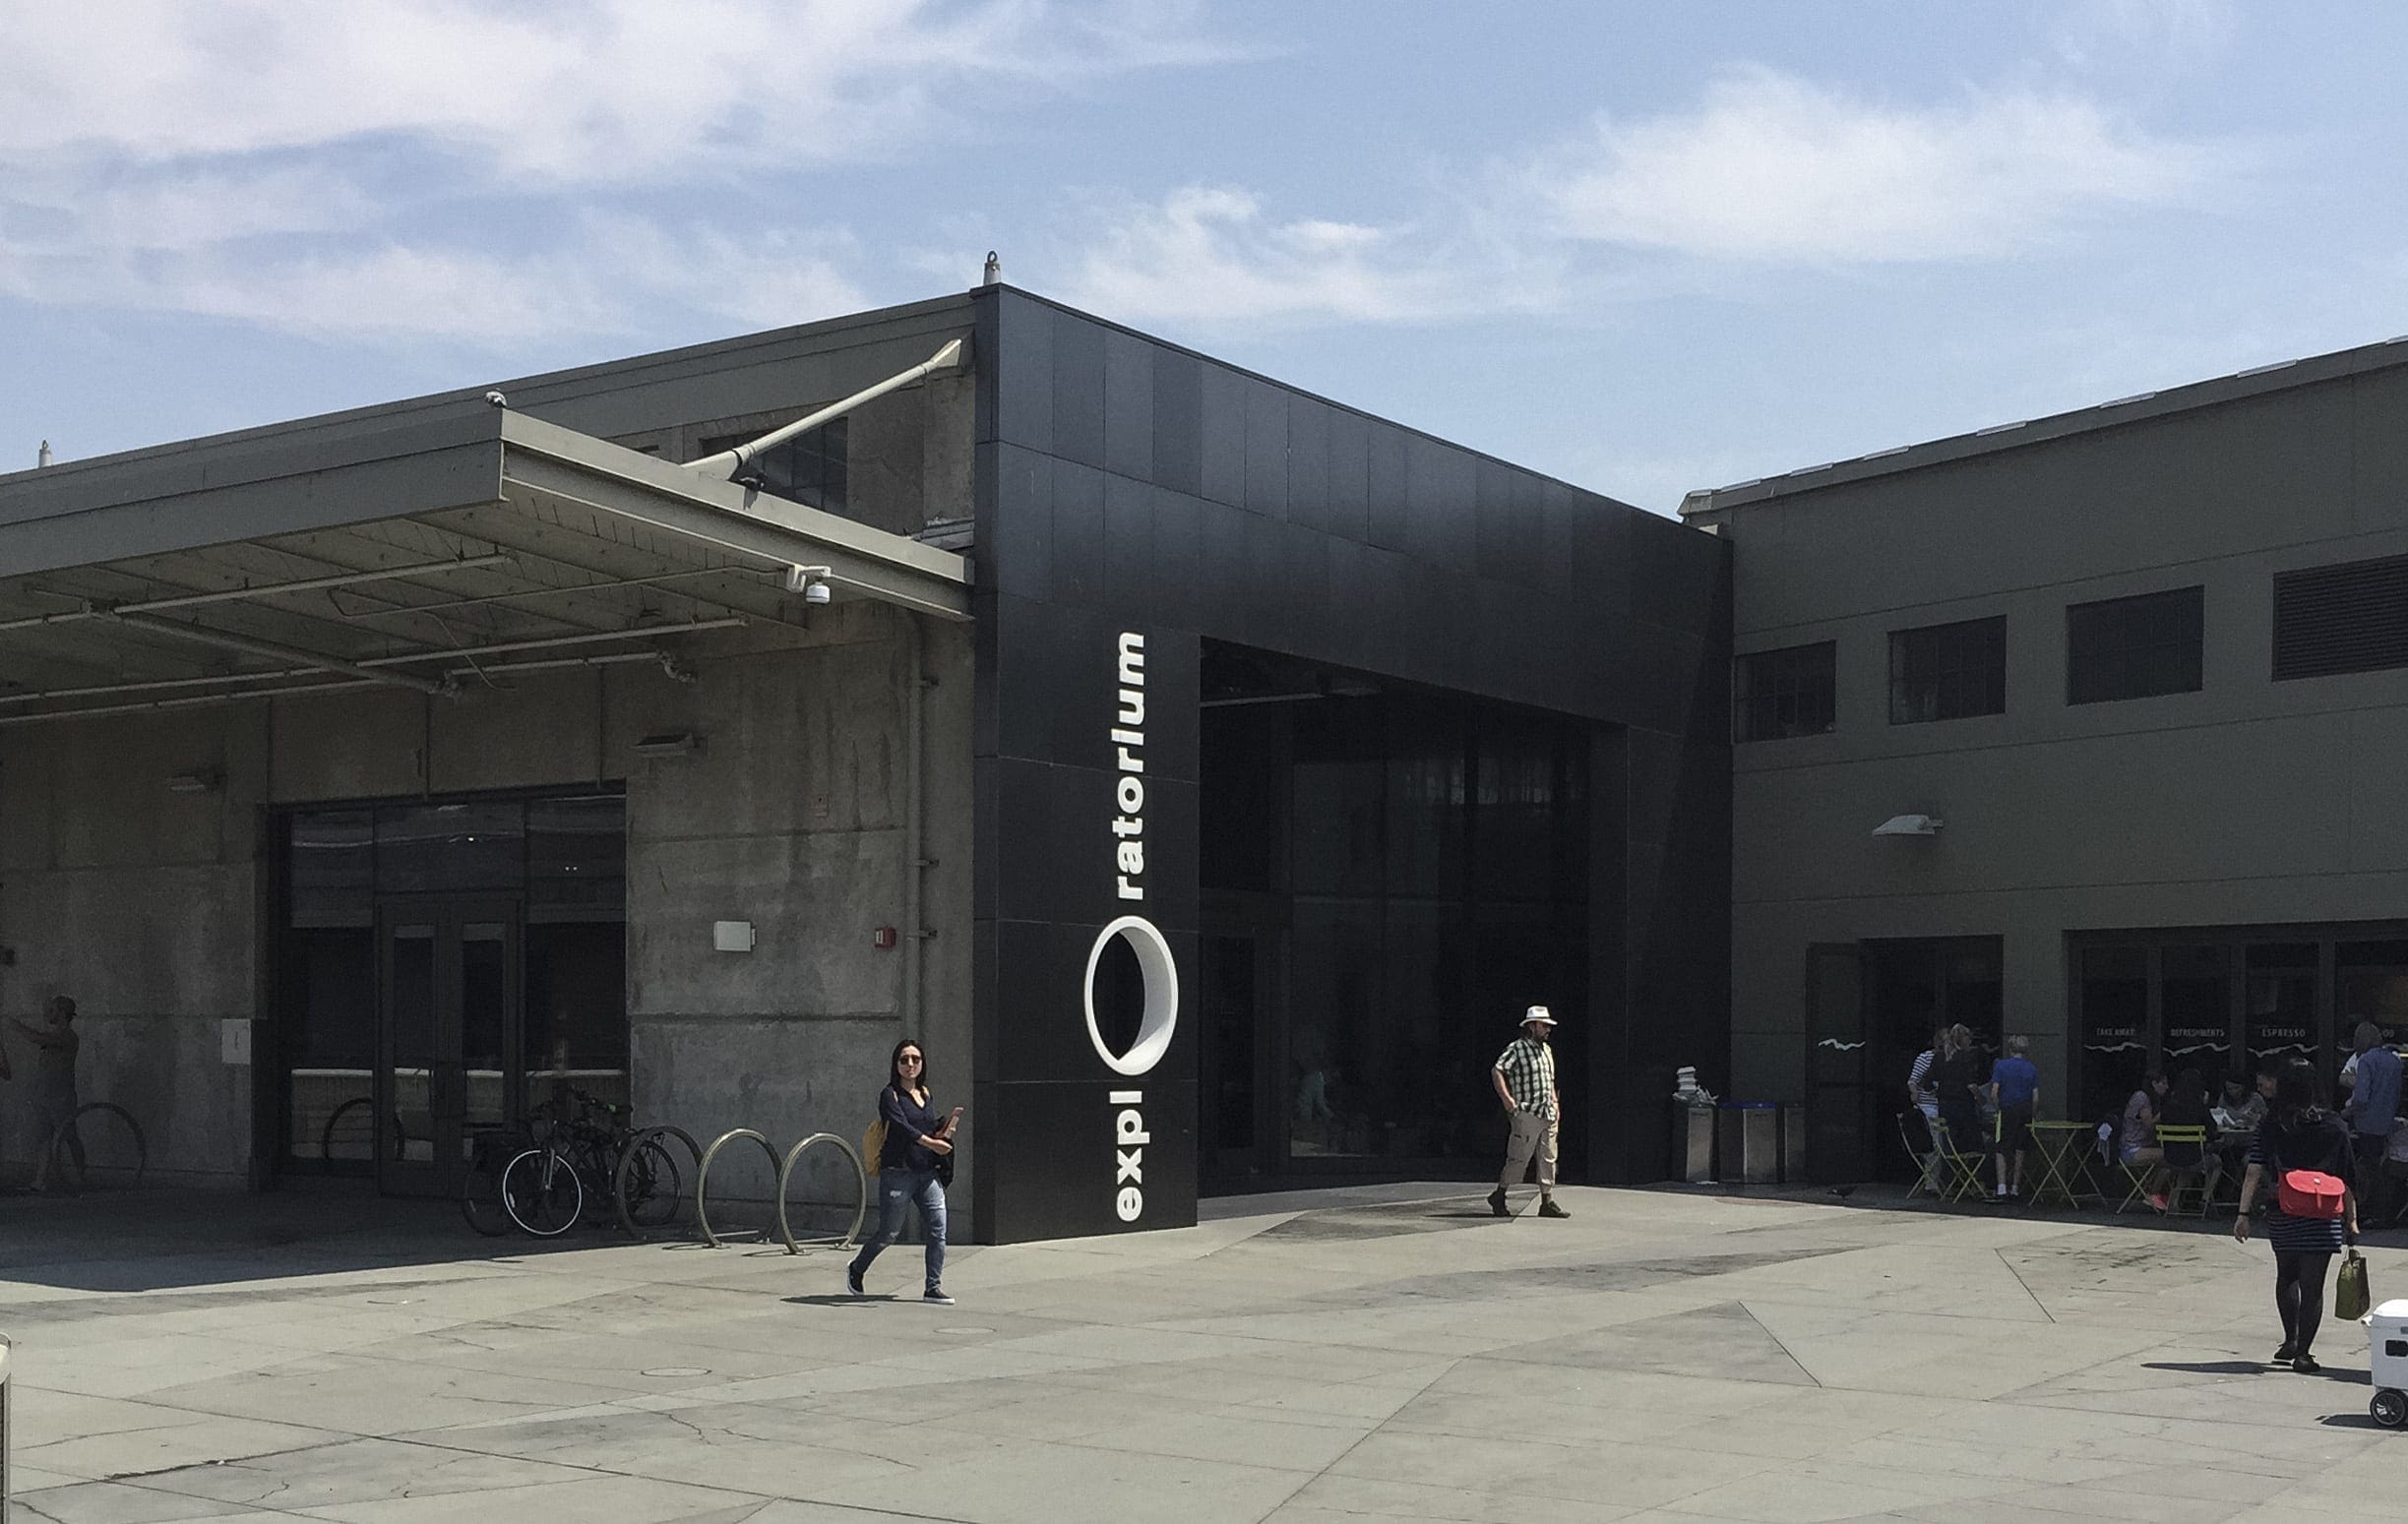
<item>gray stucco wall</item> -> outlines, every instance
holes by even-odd
[[[2408,914],[2408,671],[2271,682],[2271,577],[2284,570],[2408,552],[2408,372],[2392,365],[1928,465],[1816,487],[1810,478],[1694,516],[1734,538],[1737,651],[1837,640],[1837,716],[1832,734],[1736,747],[1734,818],[1734,1055],[1737,1083],[1749,1092],[1795,1099],[1801,1087],[1807,946],[1866,938],[1993,935],[2004,938],[2006,1028],[2031,1032],[2046,1084],[2065,1094],[2068,931],[2363,920]],[[2202,692],[2076,706],[2065,702],[2067,605],[2197,583],[2206,589]],[[2004,614],[2007,620],[2006,714],[1899,727],[1887,723],[1887,634],[1895,629]],[[1874,839],[1872,826],[1910,810],[1945,819],[1937,839]]]
[[[124,718],[0,730],[0,942],[17,955],[0,973],[0,1014],[31,1016],[54,990],[74,993],[83,1010],[82,1094],[127,1105],[150,1131],[154,1168],[236,1185],[252,1170],[252,1071],[221,1061],[219,1021],[273,1016],[261,973],[267,810],[279,804],[625,781],[628,803],[630,1006],[638,1114],[701,1134],[752,1125],[785,1145],[815,1128],[857,1135],[904,1019],[902,968],[914,943],[877,950],[872,932],[904,921],[911,621],[885,606],[852,603],[824,611],[809,632],[741,631],[687,645],[697,681],[678,685],[648,666],[538,676],[452,701],[380,693],[246,702],[175,717]],[[970,657],[967,630],[922,621],[924,858],[923,1034],[938,1055],[968,1053]],[[631,742],[652,730],[690,730],[704,739],[695,755],[657,762],[633,756]],[[754,920],[761,944],[749,956],[710,951],[712,919]],[[796,1189],[796,1199],[837,1198],[841,1176],[821,1161]],[[216,792],[169,793],[166,777],[199,768],[223,776]],[[7,1160],[31,1158],[20,1106],[0,1130]],[[759,1191],[741,1168],[725,1177],[729,1195]]]

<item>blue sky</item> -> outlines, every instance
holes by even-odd
[[[2408,332],[2408,7],[2167,0],[1783,4],[910,4],[903,0],[629,0],[582,5],[257,0],[0,1],[0,470],[31,464],[40,438],[71,458],[906,301],[972,284],[990,247],[1012,282],[1661,512],[1686,492]]]

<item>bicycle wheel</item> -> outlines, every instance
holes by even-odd
[[[341,1162],[369,1163],[374,1157],[374,1101],[370,1096],[356,1096],[342,1102],[329,1116],[321,1132],[321,1160],[329,1163]]]
[[[673,1156],[657,1138],[645,1138],[621,1159],[617,1173],[618,1189],[625,1203],[628,1220],[639,1228],[656,1228],[667,1225],[677,1214],[682,1194],[682,1173]]]
[[[48,1143],[52,1172],[69,1189],[82,1190],[103,1180],[138,1188],[148,1167],[147,1140],[139,1124],[126,1109],[109,1102],[87,1102],[53,1131]]]
[[[560,1236],[576,1224],[584,1206],[584,1187],[570,1161],[554,1149],[537,1147],[522,1151],[506,1164],[499,1183],[502,1206],[512,1221],[529,1235],[544,1238]]]

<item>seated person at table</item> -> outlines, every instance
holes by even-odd
[[[2030,1126],[2035,1113],[2039,1087],[2038,1071],[2027,1058],[2028,1040],[2020,1034],[2006,1038],[2006,1055],[1991,1066],[1990,1095],[1999,1117],[1999,1135],[1995,1150],[1996,1188],[1998,1197],[2022,1196],[2025,1158],[2030,1145]],[[2010,1156],[2012,1160],[2012,1191],[2008,1186]]]
[[[2152,1071],[2145,1076],[2141,1087],[2130,1096],[2123,1113],[2118,1139],[2119,1161],[2129,1168],[2143,1171],[2143,1191],[2152,1206],[2163,1212],[2167,1204],[2164,1189],[2164,1153],[2156,1138],[2157,1110],[2171,1087],[2162,1071]]]
[[[2268,1101],[2262,1090],[2270,1086],[2272,1075],[2259,1075],[2259,1085],[2254,1086],[2240,1077],[2229,1077],[2224,1081],[2222,1103],[2215,1121],[2219,1130],[2234,1133],[2253,1133],[2262,1125],[2268,1109]]]

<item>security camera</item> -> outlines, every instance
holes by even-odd
[[[807,604],[826,605],[832,601],[832,589],[826,579],[830,571],[830,567],[794,565],[787,568],[784,578],[784,589],[791,593],[799,593]]]

